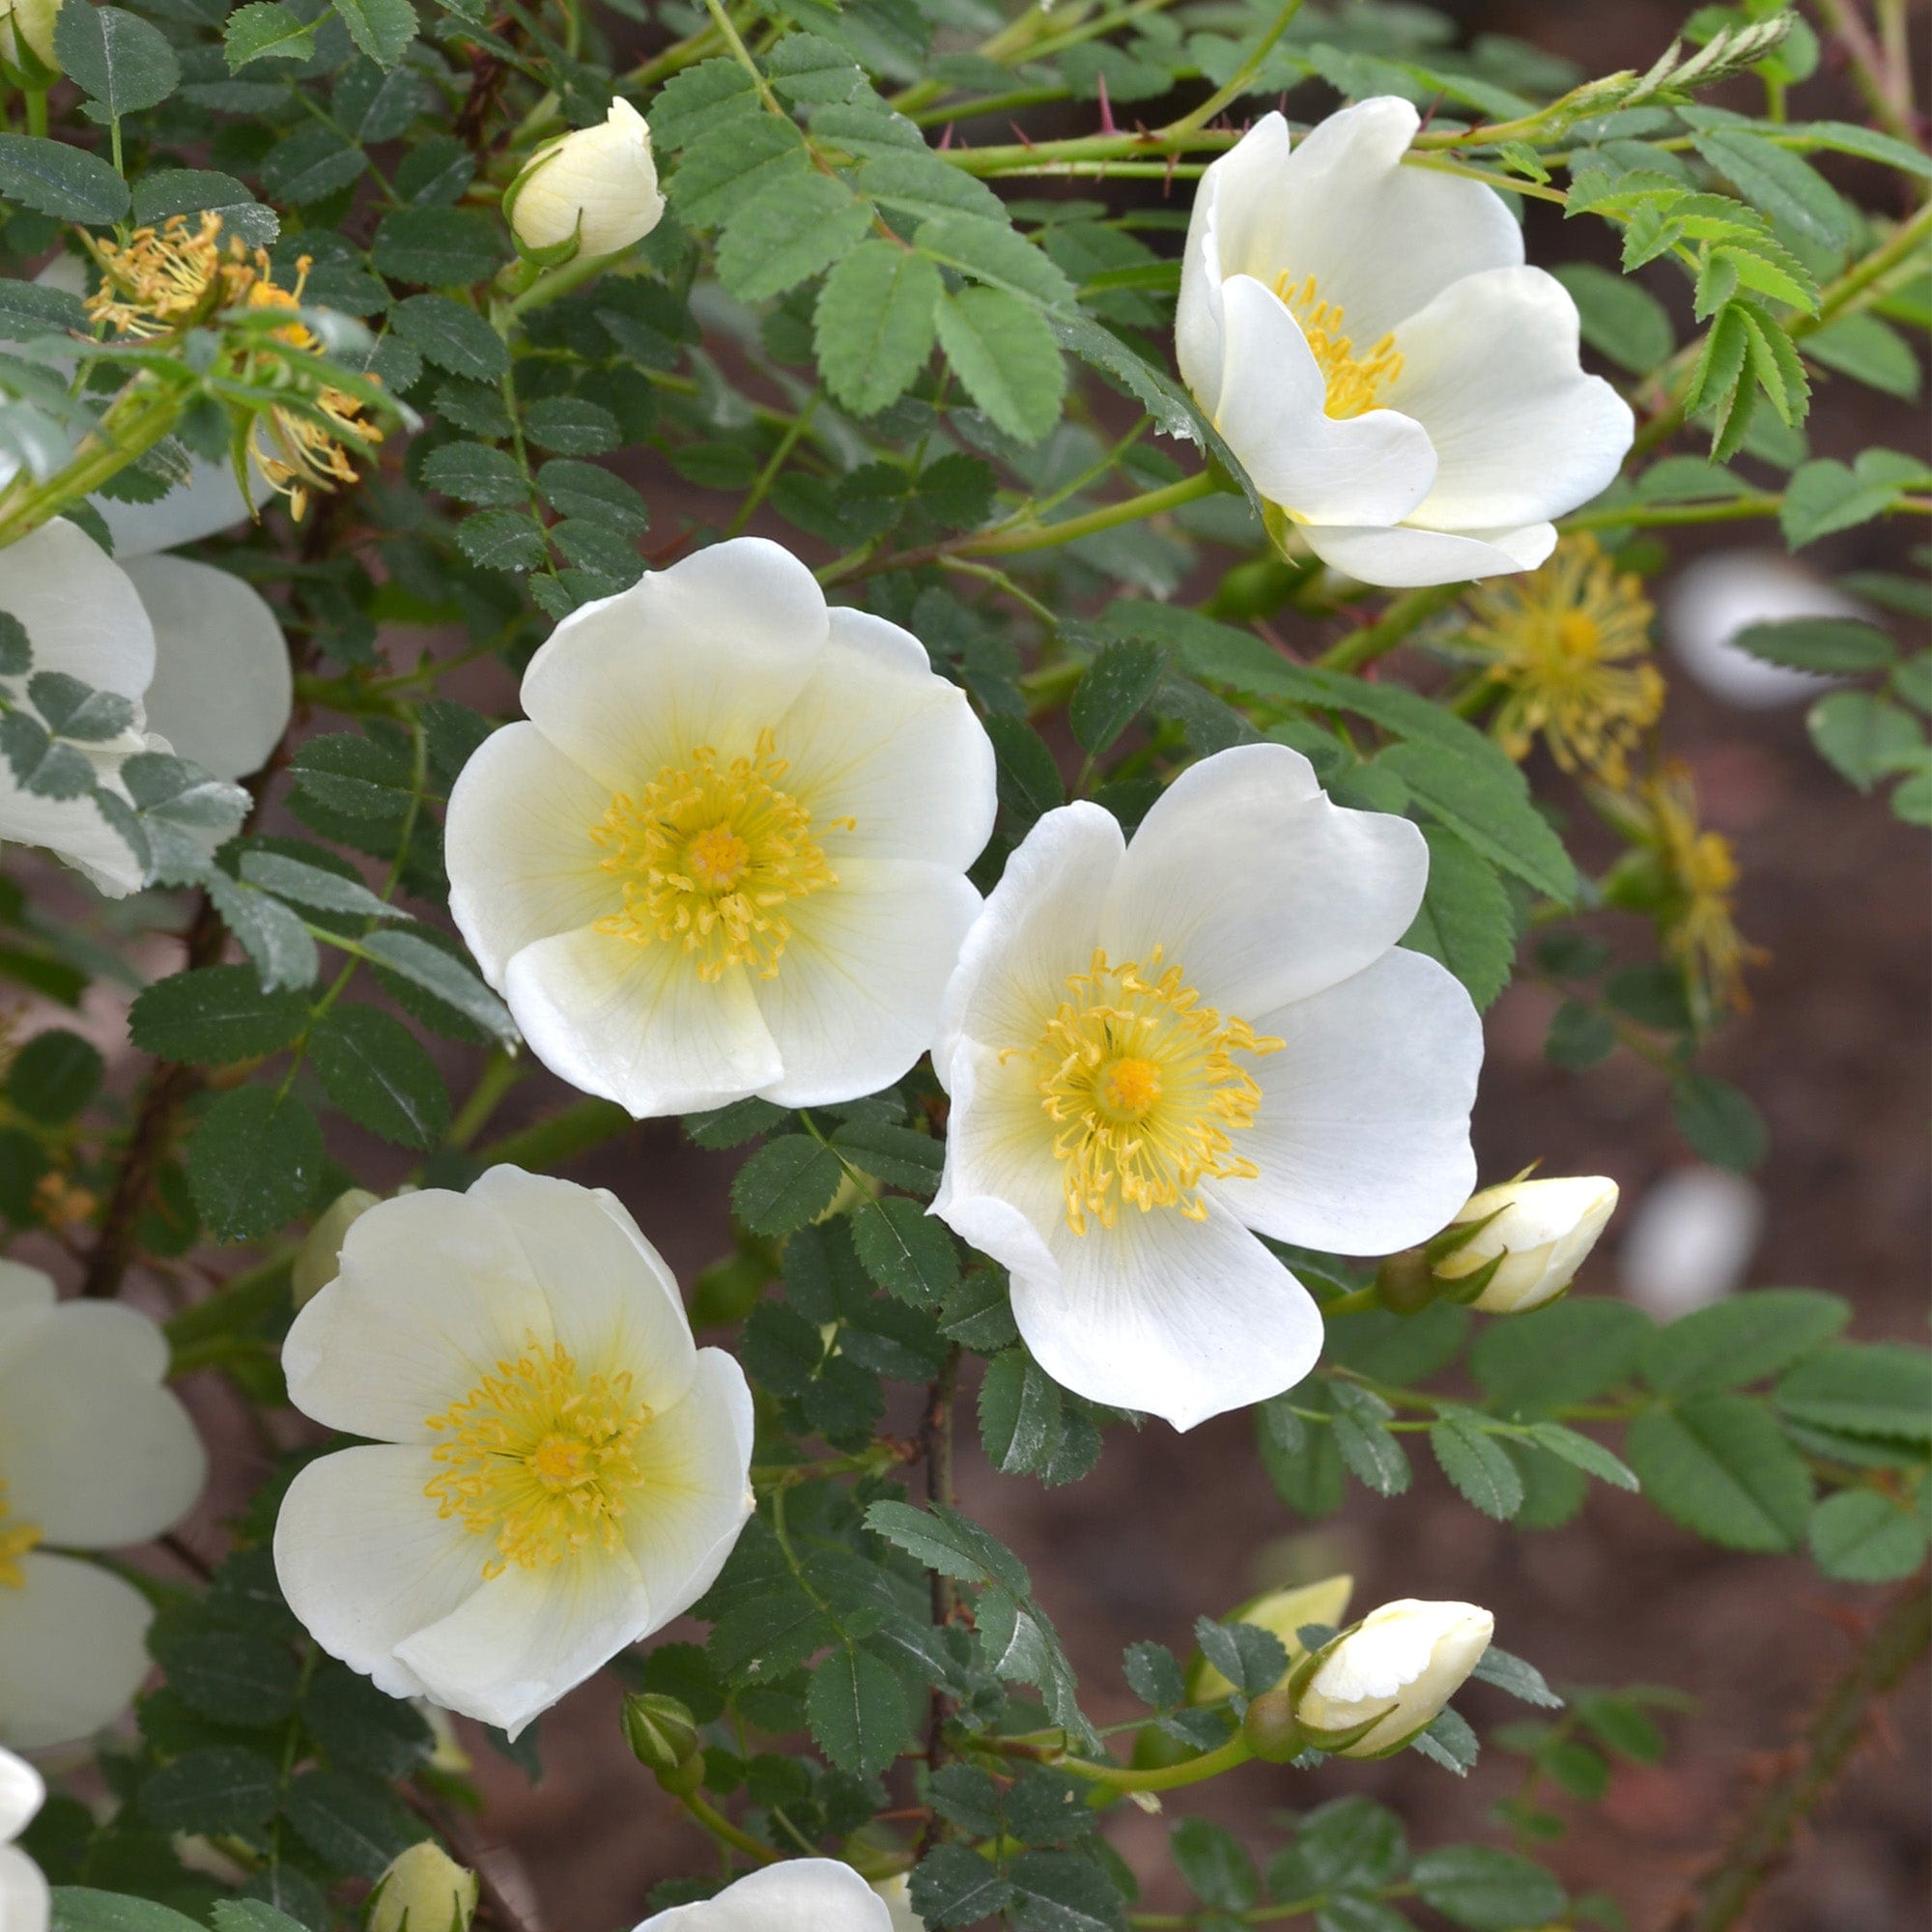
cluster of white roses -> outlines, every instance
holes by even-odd
[[[446,835],[453,918],[536,1055],[560,1077],[644,1119],[753,1097],[808,1109],[875,1093],[928,1054],[952,1102],[937,1216],[1009,1269],[1018,1328],[1046,1371],[1080,1395],[1187,1426],[1301,1380],[1321,1348],[1321,1310],[1267,1242],[1380,1257],[1435,1239],[1427,1264],[1497,1309],[1533,1306],[1565,1289],[1615,1201],[1609,1183],[1542,1182],[1476,1197],[1469,1127],[1483,1037],[1470,997],[1441,965],[1399,947],[1423,899],[1428,848],[1412,822],[1335,805],[1297,752],[1262,743],[1209,756],[1178,778],[1129,840],[1106,810],[1076,803],[1038,820],[984,902],[967,877],[995,823],[994,752],[965,697],[903,628],[827,601],[809,568],[770,541],[725,540],[565,618],[524,675],[522,721],[487,740],[454,788]],[[367,1440],[308,1464],[282,1504],[274,1553],[287,1599],[319,1643],[380,1685],[516,1731],[615,1654],[687,1609],[716,1577],[751,1512],[752,1396],[732,1358],[696,1344],[670,1270],[611,1194],[498,1167],[463,1194],[426,1189],[362,1212],[284,1345],[290,1397],[311,1418]],[[1324,561],[1373,583],[1432,583],[1535,566],[1555,540],[1548,521],[1607,483],[1631,440],[1629,410],[1577,364],[1575,305],[1522,256],[1516,221],[1480,183],[1401,167],[1415,110],[1389,99],[1338,113],[1293,149],[1271,114],[1205,177],[1188,240],[1178,330],[1182,374],[1265,494]],[[85,1733],[123,1705],[139,1681],[145,1608],[128,1585],[39,1546],[100,1548],[156,1534],[190,1504],[203,1471],[153,1323],[115,1306],[56,1306],[44,1276],[0,1264],[0,1738],[30,1747]],[[219,775],[258,765],[287,724],[287,660],[271,612],[237,577],[150,552],[242,514],[233,482],[204,478],[144,534],[121,518],[121,563],[59,522],[0,555],[0,606],[26,628],[35,661],[132,700],[136,728],[94,753],[102,783],[157,730]],[[1401,1747],[1437,1712],[1488,1645],[1490,1618],[1468,1605],[1386,1605],[1311,1662],[1293,1711],[1302,1735],[1356,1756]],[[628,246],[661,210],[643,123],[615,107],[609,123],[546,152],[520,185],[515,219],[528,249]],[[801,1860],[648,1921],[662,1932],[867,1931],[908,1919],[842,1864]],[[117,894],[141,883],[91,802],[37,799],[0,771],[0,835],[48,845]],[[39,1803],[33,1774],[0,1753],[0,1833]],[[0,1849],[0,1892],[29,1900],[16,1856]]]

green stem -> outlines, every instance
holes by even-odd
[[[624,1133],[636,1123],[629,1114],[613,1102],[589,1097],[487,1144],[476,1157],[492,1164],[507,1163],[537,1170],[551,1169]]]
[[[786,112],[748,48],[721,0],[705,0],[706,7],[728,50],[751,76],[766,109],[774,114],[787,119]]]
[[[1178,1789],[1203,1782],[1250,1761],[1254,1753],[1244,1735],[1238,1732],[1224,1745],[1194,1758],[1174,1766],[1135,1769],[1069,1756],[1055,1757],[1053,1767],[1114,1790],[1157,1792]]]
[[[1169,125],[1162,131],[1163,138],[1172,138],[1191,132],[1204,127],[1243,93],[1273,48],[1300,10],[1303,0],[1288,0],[1271,25],[1243,60],[1233,76],[1199,106]]]
[[[148,391],[117,399],[66,466],[43,482],[21,489],[0,513],[0,548],[16,542],[76,501],[81,500],[164,439],[179,418],[182,403],[175,390]],[[23,470],[15,486],[27,478]]]
[[[724,1843],[763,1864],[780,1862],[784,1856],[749,1835],[696,1793],[679,1799],[696,1823]]]
[[[1398,599],[1378,621],[1343,639],[1315,661],[1315,668],[1328,670],[1353,670],[1396,648],[1425,620],[1457,600],[1463,590],[1463,583],[1423,586]]]

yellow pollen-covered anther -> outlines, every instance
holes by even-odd
[[[769,729],[761,732],[752,754],[722,764],[714,748],[698,747],[684,765],[666,765],[638,798],[618,793],[590,837],[606,853],[599,865],[621,881],[622,908],[598,921],[596,930],[639,944],[672,943],[696,956],[699,978],[715,981],[733,964],[747,964],[761,977],[774,978],[793,929],[780,908],[838,883],[811,831],[810,811],[780,786],[788,770]],[[827,829],[851,829],[851,820],[838,820]]]
[[[1365,354],[1357,355],[1351,338],[1345,332],[1346,319],[1342,307],[1321,298],[1316,277],[1311,274],[1294,284],[1289,271],[1283,271],[1274,282],[1274,292],[1294,316],[1322,374],[1326,387],[1324,413],[1333,418],[1354,417],[1378,407],[1381,396],[1402,373],[1404,358],[1395,348],[1393,333],[1384,333]]]
[[[526,1569],[551,1567],[586,1549],[613,1552],[623,1542],[623,1520],[646,1479],[639,1449],[653,1411],[635,1396],[630,1375],[584,1374],[563,1347],[532,1341],[518,1357],[502,1361],[469,1393],[425,1422],[438,1438],[430,1452],[440,1470],[424,1488],[443,1518],[460,1518],[468,1531],[493,1540],[483,1575],[494,1578],[513,1564]]]
[[[1255,1178],[1257,1166],[1235,1151],[1232,1134],[1253,1125],[1262,1098],[1261,1085],[1235,1055],[1264,1056],[1281,1049],[1281,1039],[1257,1036],[1249,1024],[1203,1006],[1179,966],[1164,966],[1157,947],[1146,962],[1112,963],[1096,949],[1087,972],[1067,976],[1067,997],[1049,1021],[1031,1057],[1043,1107],[1057,1128],[1054,1150],[1062,1164],[1067,1224],[1077,1236],[1086,1234],[1090,1218],[1111,1228],[1123,1203],[1142,1211],[1170,1207],[1194,1219],[1205,1218],[1206,1208],[1194,1190],[1206,1178]]]
[[[4,1481],[0,1481],[0,1588],[23,1588],[26,1580],[21,1560],[43,1541],[43,1532],[37,1524],[9,1517],[7,1487]]]

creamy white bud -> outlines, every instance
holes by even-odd
[[[577,236],[582,256],[613,254],[641,239],[657,226],[664,213],[647,124],[625,99],[613,99],[604,124],[573,131],[540,152],[521,174],[511,191],[511,225],[520,243],[536,251],[555,247]]]
[[[350,1228],[363,1213],[377,1205],[380,1197],[366,1189],[353,1187],[338,1196],[315,1222],[300,1245],[292,1267],[291,1293],[293,1305],[298,1310],[337,1276],[340,1250]]]
[[[53,43],[54,23],[62,0],[0,0],[0,59],[16,68],[23,67],[22,52],[23,47],[45,69],[59,72]]]
[[[884,1902],[891,1916],[892,1932],[926,1932],[926,1921],[912,1908],[909,1880],[906,1874],[900,1873],[873,1882],[872,1889]]]
[[[478,1904],[478,1880],[473,1872],[456,1863],[436,1843],[423,1840],[398,1856],[385,1870],[371,1900],[367,1920],[368,1932],[468,1932]]]
[[[1290,1669],[1305,1655],[1296,1633],[1310,1624],[1335,1628],[1343,1621],[1353,1587],[1353,1577],[1342,1574],[1303,1585],[1267,1592],[1228,1614],[1222,1621],[1256,1626],[1277,1636],[1287,1651]],[[1203,1657],[1190,1666],[1187,1682],[1189,1703],[1202,1706],[1230,1694],[1236,1687]]]
[[[1473,1670],[1490,1644],[1494,1622],[1491,1612],[1469,1604],[1399,1600],[1383,1605],[1345,1634],[1321,1660],[1295,1700],[1294,1719],[1318,1745],[1322,1735],[1341,1736],[1368,1723],[1371,1727],[1351,1742],[1334,1747],[1338,1755],[1372,1758],[1397,1747],[1435,1719]]]
[[[1548,1303],[1567,1289],[1594,1247],[1619,1200],[1618,1184],[1604,1176],[1520,1180],[1482,1190],[1464,1207],[1452,1226],[1487,1222],[1463,1244],[1433,1264],[1436,1277],[1452,1281],[1467,1279],[1494,1262],[1496,1268],[1472,1305],[1492,1314],[1525,1312]]]

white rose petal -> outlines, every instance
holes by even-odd
[[[1338,1747],[1337,1755],[1374,1757],[1396,1747],[1434,1719],[1471,1673],[1490,1645],[1494,1620],[1489,1611],[1467,1604],[1401,1600],[1382,1605],[1343,1636],[1321,1661],[1294,1702],[1296,1719],[1311,1732],[1343,1733],[1375,1719],[1371,1728],[1353,1743]]]
[[[515,1733],[620,1650],[683,1613],[716,1577],[750,1513],[751,1394],[736,1364],[717,1350],[696,1348],[673,1277],[611,1194],[498,1167],[461,1195],[432,1188],[381,1203],[357,1217],[343,1239],[337,1275],[298,1314],[283,1350],[292,1401],[314,1418],[374,1440],[311,1463],[292,1485],[275,1527],[274,1554],[285,1596],[318,1643],[395,1696],[418,1696]]]
[[[918,639],[876,617],[828,607],[811,573],[775,543],[736,538],[702,552],[565,619],[529,666],[522,692],[529,722],[509,725],[477,751],[457,783],[446,821],[452,913],[487,977],[505,996],[531,1048],[555,1073],[643,1117],[710,1108],[755,1093],[789,1107],[847,1099],[897,1080],[931,1044],[948,974],[980,902],[964,872],[990,835],[995,807],[992,748],[960,689],[934,673]]]
[[[1488,1222],[1463,1245],[1435,1264],[1435,1274],[1451,1281],[1467,1278],[1494,1261],[1499,1265],[1472,1305],[1488,1313],[1526,1312],[1548,1302],[1570,1286],[1616,1208],[1619,1191],[1615,1182],[1602,1176],[1520,1180],[1487,1189],[1474,1196],[1456,1218],[1458,1224]]]
[[[1334,807],[1298,753],[1266,744],[1227,751],[1189,768],[1149,813],[1130,845],[1106,811],[1081,804],[1047,813],[1020,846],[967,939],[945,1001],[934,1063],[952,1098],[945,1167],[933,1212],[1010,1270],[1015,1317],[1032,1351],[1057,1380],[1091,1399],[1160,1414],[1179,1428],[1279,1392],[1306,1375],[1321,1350],[1321,1325],[1314,1301],[1256,1235],[1356,1254],[1389,1253],[1437,1232],[1474,1184],[1467,1125],[1482,1049],[1480,1023],[1465,990],[1435,961],[1398,949],[1425,889],[1427,846],[1406,820]]]
[[[1323,562],[1365,582],[1396,587],[1449,582],[1535,568],[1555,543],[1552,520],[1599,493],[1615,474],[1634,434],[1631,411],[1606,383],[1580,370],[1577,306],[1553,277],[1523,265],[1521,233],[1498,195],[1482,184],[1402,163],[1420,120],[1411,103],[1385,96],[1339,111],[1294,144],[1280,114],[1267,114],[1203,176],[1190,223],[1177,320],[1177,355],[1183,378],[1266,498],[1280,507]]]
[[[577,236],[583,256],[611,255],[641,239],[657,226],[664,213],[647,124],[629,102],[616,98],[602,124],[569,133],[536,156],[515,185],[512,223],[517,239],[526,247],[540,250],[554,247]]]
[[[1750,710],[1804,701],[1832,688],[1832,678],[1756,658],[1734,643],[1738,634],[1750,626],[1810,617],[1870,619],[1870,611],[1781,550],[1729,550],[1697,558],[1671,576],[1662,593],[1662,630],[1674,653],[1695,681],[1719,699]]]
[[[772,1865],[736,1881],[711,1899],[670,1909],[642,1922],[635,1932],[895,1932],[894,1916],[884,1900],[852,1867],[832,1860],[805,1858]]]
[[[1708,1166],[1690,1166],[1664,1175],[1638,1197],[1617,1257],[1622,1293],[1660,1320],[1671,1320],[1727,1297],[1743,1285],[1763,1233],[1766,1209],[1762,1192],[1746,1178]]]
[[[39,1811],[45,1799],[45,1784],[31,1765],[0,1747],[0,1925],[7,1932],[45,1932],[50,1919],[50,1896],[46,1881],[33,1861],[12,1844]]]

